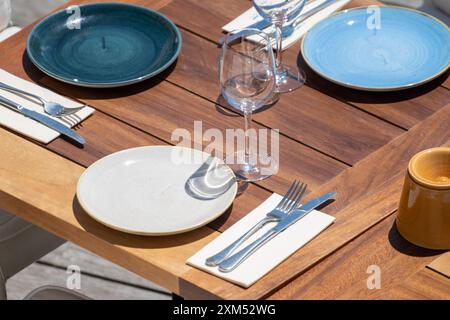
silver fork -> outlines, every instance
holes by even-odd
[[[36,95],[19,89],[0,82],[0,89],[4,89],[4,90],[28,96],[38,100],[43,107],[45,112],[50,115],[58,118],[70,115],[75,113],[79,111],[85,107],[85,106],[74,108],[67,108],[58,103],[45,100],[41,97]]]
[[[252,235],[259,230],[265,225],[270,222],[277,222],[299,206],[300,201],[305,193],[308,185],[295,180],[290,187],[282,199],[274,209],[268,213],[265,217],[239,238],[220,252],[206,259],[206,265],[211,266],[216,266],[218,265],[227,258],[244,242]]]

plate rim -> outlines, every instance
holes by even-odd
[[[99,223],[114,230],[129,234],[144,236],[163,236],[174,235],[188,232],[202,227],[217,219],[227,211],[232,205],[237,197],[238,189],[237,177],[230,167],[227,166],[235,180],[233,185],[234,191],[230,201],[226,204],[225,209],[211,216],[211,218],[188,228],[184,228],[168,232],[147,232],[131,231],[105,222],[96,217],[94,213],[90,211],[89,207],[86,204],[79,196],[82,183],[91,168],[104,160],[111,158],[120,154],[142,149],[149,149],[164,148],[168,149],[173,148],[178,148],[197,151],[207,155],[211,155],[201,150],[179,146],[171,146],[157,145],[155,146],[148,146],[136,147],[122,150],[111,154],[96,161],[83,172],[77,183],[76,192],[75,196],[77,201],[88,216]],[[225,164],[224,160],[214,157],[220,161]]]
[[[449,70],[450,66],[450,62],[435,74],[427,78],[401,86],[381,87],[368,87],[345,82],[339,80],[331,77],[316,69],[305,54],[305,41],[312,31],[321,23],[331,18],[348,12],[370,8],[372,6],[359,6],[357,7],[351,8],[333,13],[332,15],[316,24],[309,30],[306,33],[303,37],[301,43],[301,53],[307,65],[316,73],[327,80],[334,83],[348,88],[367,91],[376,92],[398,91],[413,88],[429,82],[439,77]],[[415,9],[393,5],[385,5],[381,6],[376,6],[382,9],[385,8],[391,8],[414,12],[431,19],[443,26],[450,33],[450,27],[439,19],[427,13]]]
[[[154,71],[146,75],[129,80],[99,83],[95,83],[82,81],[78,81],[65,77],[60,76],[47,69],[41,65],[31,51],[31,39],[39,27],[54,16],[65,12],[66,8],[57,11],[45,17],[33,27],[28,36],[26,44],[26,50],[27,54],[34,66],[35,66],[45,74],[57,80],[73,85],[91,88],[109,88],[120,87],[135,84],[149,79],[159,74],[169,68],[179,56],[181,52],[183,41],[181,33],[178,27],[165,15],[157,11],[140,5],[120,2],[100,2],[98,3],[88,3],[79,5],[80,8],[94,6],[107,6],[107,5],[131,7],[150,12],[157,15],[167,22],[176,34],[177,42],[177,48],[174,54],[168,62]]]

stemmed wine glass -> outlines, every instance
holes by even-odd
[[[251,128],[252,112],[265,105],[272,96],[275,88],[275,59],[270,38],[267,34],[257,29],[248,28],[231,33],[222,40],[222,48],[219,69],[220,84],[222,95],[229,104],[243,113],[245,121],[244,140],[244,150],[239,150],[227,156],[226,162],[233,170],[239,179],[243,181],[256,181],[264,179],[274,174],[278,168],[278,164],[275,159],[265,154],[259,154],[256,147],[257,133]]]
[[[276,41],[276,64],[277,68],[276,77],[276,88],[275,92],[281,93],[290,92],[299,88],[306,82],[306,76],[304,71],[295,66],[289,66],[282,63],[282,57],[283,25],[287,22],[298,17],[304,6],[306,0],[252,0],[254,7],[262,17],[270,21],[273,25],[275,29]]]

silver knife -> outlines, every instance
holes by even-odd
[[[41,114],[33,110],[27,108],[15,102],[4,97],[0,96],[0,104],[1,104],[17,112],[38,122],[50,128],[71,139],[82,145],[86,143],[85,139],[73,130],[69,128],[57,121],[53,119],[48,116]]]
[[[308,11],[301,13],[283,26],[295,26],[302,21],[305,20],[313,15],[326,8],[335,2],[337,1],[335,0],[328,0],[312,8]],[[247,27],[248,28],[253,28],[261,30],[261,31],[271,26],[271,23],[265,19],[254,23]],[[317,1],[309,1],[312,2],[320,2],[316,0]]]
[[[228,272],[232,271],[263,245],[288,228],[319,206],[336,195],[335,191],[320,196],[310,201],[303,205],[298,209],[295,210],[262,236],[229,258],[223,261],[219,266],[219,271],[224,272]]]

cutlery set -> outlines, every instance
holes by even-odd
[[[5,97],[0,95],[0,104],[10,109],[36,121],[58,132],[64,136],[69,138],[77,143],[81,145],[85,145],[85,139],[73,130],[53,118],[62,119],[65,117],[72,115],[84,108],[85,106],[74,108],[67,108],[58,103],[54,102],[48,101],[39,96],[19,89],[0,82],[0,89],[8,91],[23,96],[28,96],[38,101],[42,105],[43,109],[47,115],[35,111],[28,108]]]
[[[206,260],[206,265],[211,266],[217,266],[230,256],[232,252],[248,239],[250,237],[268,223],[273,222],[279,222],[295,209],[297,209],[300,201],[306,191],[307,185],[294,181],[287,192],[277,206],[277,207],[268,213],[265,218],[260,221],[242,236],[220,252]]]
[[[67,108],[58,103],[45,100],[45,99],[39,96],[19,89],[0,82],[0,89],[12,92],[18,94],[28,96],[37,100],[42,105],[45,112],[49,115],[55,117],[61,118],[65,116],[71,115],[83,109],[85,106],[80,107],[76,108]]]
[[[219,271],[226,273],[231,272],[261,247],[279,234],[294,224],[315,209],[335,196],[335,192],[326,193],[302,205],[299,203],[306,191],[307,185],[294,181],[278,205],[253,227],[235,241],[218,253],[206,259],[205,264],[210,267],[214,267],[218,266]],[[268,223],[276,223],[276,225],[267,231],[261,236],[236,253],[233,254],[241,245],[259,230]]]

